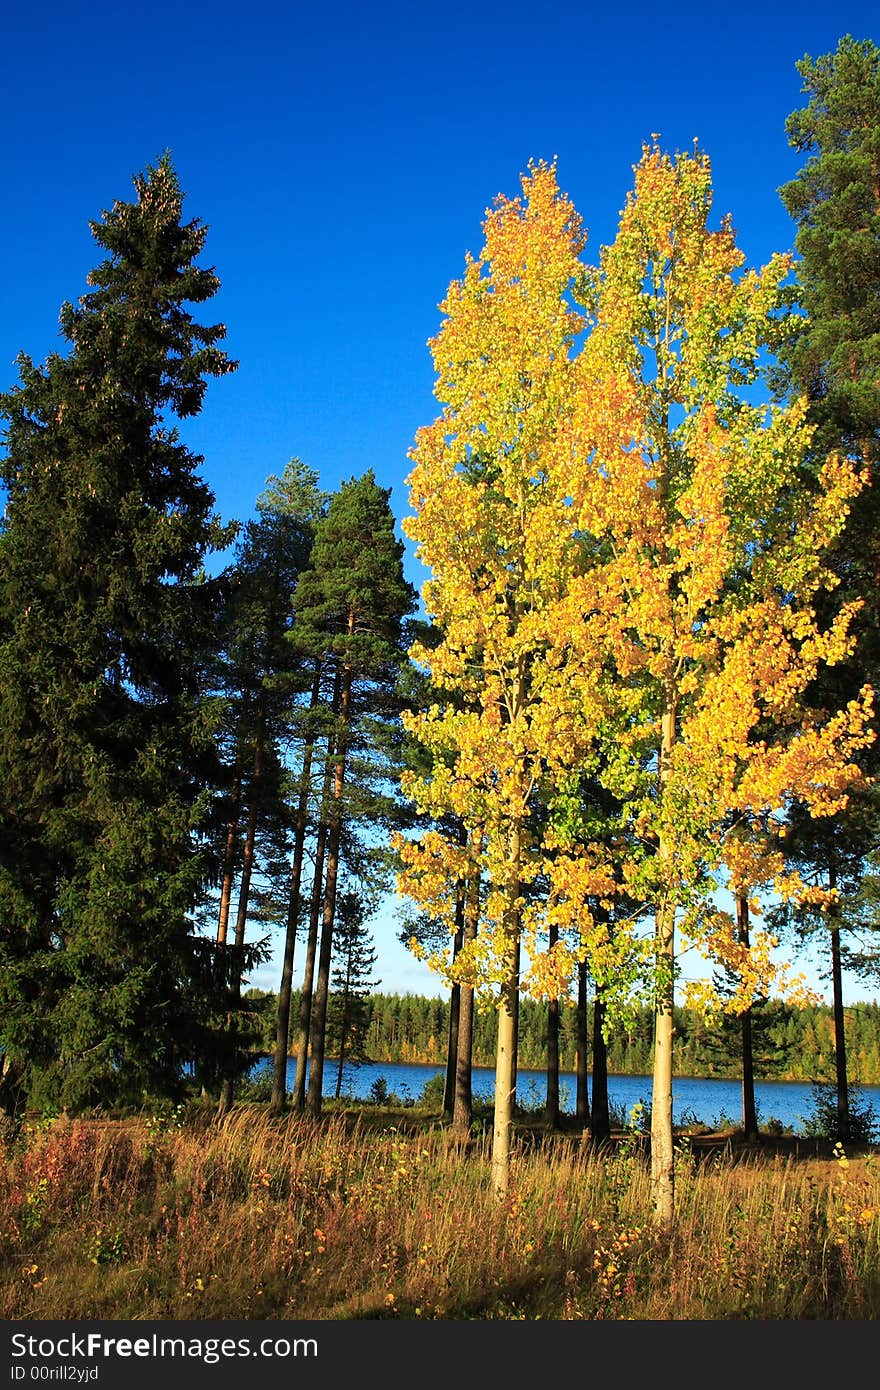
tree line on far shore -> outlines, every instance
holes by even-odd
[[[377,992],[363,998],[364,1014],[356,1033],[342,1034],[336,1022],[327,1044],[330,1056],[337,1058],[341,1049],[351,1063],[382,1062],[446,1065],[451,1007],[448,998]],[[831,1005],[794,1006],[781,999],[766,999],[753,1008],[753,1042],[756,1079],[831,1083],[834,1077],[834,1015]],[[740,1079],[742,1067],[741,1035],[734,1019],[724,1016],[709,1021],[701,1011],[676,1005],[674,1019],[676,1034],[676,1071],[677,1075]],[[880,1005],[868,1000],[845,1007],[847,1049],[853,1084],[880,1085]],[[649,1007],[639,1009],[627,1026],[611,1033],[606,1044],[609,1073],[647,1075],[652,1068],[653,1020]],[[526,998],[521,1002],[518,1065],[530,1071],[546,1068],[548,1011],[546,1005]],[[253,988],[243,996],[254,1007],[254,1048],[267,1055],[274,1051],[277,993]],[[481,1010],[474,1018],[473,1065],[494,1067],[497,1027],[494,1010]],[[577,1066],[577,1021],[574,1009],[564,1006],[560,1013],[560,1070],[574,1073]],[[341,997],[331,993],[330,1020],[341,1018]],[[293,1009],[299,1008],[300,992],[294,990]]]

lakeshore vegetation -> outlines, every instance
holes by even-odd
[[[793,249],[749,268],[729,215],[716,216],[709,154],[644,144],[613,241],[588,257],[588,229],[555,164],[536,159],[485,213],[482,246],[447,289],[432,350],[439,414],[413,440],[406,518],[370,469],[330,491],[298,456],[266,480],[249,522],[224,521],[178,425],[203,410],[209,380],[234,371],[222,324],[198,321],[220,285],[167,153],[90,226],[101,258],[60,318],[63,347],[38,365],[22,353],[17,384],[0,393],[6,502],[0,532],[0,1101],[4,1147],[3,1309],[16,1316],[228,1316],[233,1272],[237,1313],[252,1316],[565,1317],[876,1316],[879,1189],[872,1155],[847,1154],[861,1136],[850,1084],[880,1081],[877,1004],[846,1004],[843,971],[880,980],[880,809],[873,679],[879,655],[880,491],[880,49],[845,35],[834,52],[798,63],[806,100],[785,127],[803,166],[780,193],[793,222]],[[831,1081],[821,1182],[785,1159],[697,1162],[672,1127],[674,1077],[684,1072],[743,1077],[743,1139],[759,1152],[755,1076]],[[375,1057],[443,1064],[443,1107],[413,1120],[352,1116],[324,1100],[328,1059]],[[436,971],[448,993],[438,1001],[378,994],[370,921],[393,892],[401,899],[400,938]],[[651,1070],[650,1135],[612,1133],[607,1071]],[[538,1133],[516,1111],[516,1066],[547,1068],[547,1106]],[[817,944],[832,985],[827,1009],[808,989],[797,956]],[[250,1105],[246,1078],[256,1050],[272,1056],[271,1099]],[[276,992],[248,987],[276,932],[282,946]],[[473,1103],[470,1069],[484,1061],[496,1071],[490,1114]],[[577,1071],[576,1135],[559,1114],[559,1070]],[[405,574],[401,526],[430,575],[419,598]],[[682,987],[682,951],[703,959],[704,976]]]
[[[767,1000],[753,1012],[756,1079],[833,1083],[835,1072],[834,1015],[830,1004],[794,1007],[781,1000]],[[352,1060],[446,1065],[450,1022],[449,998],[376,992],[367,997],[363,1052],[356,1052]],[[741,1038],[736,1019],[725,1016],[707,1019],[701,1011],[676,1005],[674,1015],[676,1039],[676,1070],[679,1075],[739,1079],[742,1067]],[[867,1001],[845,1007],[846,1044],[852,1082],[864,1085],[880,1085],[880,1004]],[[653,1017],[649,1007],[643,1007],[620,1029],[609,1034],[606,1049],[609,1073],[650,1075],[653,1043]],[[521,1000],[518,1036],[518,1064],[527,1070],[546,1068],[548,1011],[538,1000]],[[484,1010],[474,1016],[472,1064],[484,1067],[494,1067],[497,1025],[494,1011]],[[274,1044],[277,997],[270,991],[250,990],[246,996],[253,1002],[261,1031],[255,1041],[258,1052],[271,1056]],[[578,1046],[576,1011],[571,1007],[562,1009],[559,1019],[559,1064],[562,1071],[575,1072]],[[297,1009],[300,995],[294,992],[293,1003]]]

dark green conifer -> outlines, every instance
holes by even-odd
[[[335,1097],[341,1097],[345,1065],[356,1066],[368,1061],[367,1040],[371,1017],[370,995],[381,981],[372,977],[372,971],[378,959],[367,924],[367,906],[356,892],[346,891],[339,894],[337,905],[335,965],[332,975],[327,1014],[327,1053],[336,1059]]]
[[[807,397],[810,419],[815,426],[812,466],[816,473],[829,453],[840,453],[855,461],[867,483],[855,501],[830,559],[840,584],[818,600],[829,611],[854,601],[859,604],[852,626],[857,642],[850,661],[824,671],[810,695],[816,709],[840,708],[856,696],[865,682],[875,682],[880,650],[880,489],[874,476],[880,456],[880,51],[875,44],[846,35],[832,53],[798,62],[807,104],[790,115],[785,127],[791,146],[808,157],[796,177],[779,192],[797,227],[797,302],[802,312],[791,340],[783,350],[776,382],[788,393]],[[821,919],[829,939],[833,1001],[836,1023],[836,1063],[840,1133],[847,1133],[847,1067],[842,994],[843,931],[847,931],[848,901],[857,891],[869,857],[880,847],[880,818],[875,789],[854,793],[848,811],[829,822],[816,822],[803,811],[792,816],[791,855],[805,876],[841,892],[843,902]],[[865,772],[876,776],[878,744],[860,757]],[[815,924],[815,913],[802,916],[804,926]]]
[[[202,460],[183,445],[172,422],[200,411],[208,377],[229,373],[235,366],[219,346],[226,329],[198,324],[185,306],[209,301],[220,284],[213,270],[196,266],[207,231],[197,220],[181,221],[183,196],[168,156],[134,180],[136,201],[115,203],[90,229],[105,257],[89,277],[90,290],[59,315],[67,354],[52,353],[41,367],[20,356],[20,384],[0,397],[6,452],[0,475],[8,493],[0,543],[0,1032],[7,1104],[24,1097],[72,1106],[174,1085],[193,1046],[199,994],[191,914],[207,872],[197,834],[211,777],[212,711],[201,695],[220,587],[204,576],[204,557],[233,539],[214,513],[213,494],[197,473]]]

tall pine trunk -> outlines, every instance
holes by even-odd
[[[241,999],[241,989],[246,926],[256,842],[256,834],[261,800],[265,735],[265,704],[261,700],[254,744],[254,759],[238,901],[234,940],[235,950],[231,988],[231,1017],[233,1029],[237,1028]],[[221,1084],[218,1109],[222,1113],[228,1110],[232,1103],[234,1091],[235,1058],[230,1058],[227,1073]]]
[[[296,935],[300,911],[302,870],[308,827],[308,807],[311,785],[311,770],[315,741],[310,737],[304,747],[300,781],[289,892],[284,951],[279,989],[270,1114],[277,1116],[284,1110],[287,1098],[287,1070],[289,1050],[290,1017]],[[318,701],[321,669],[317,661],[311,694],[310,710],[314,709]]]
[[[309,925],[300,1002],[296,1050],[296,1062],[292,1101],[293,1108],[300,1113],[305,1109],[306,1079],[309,1054],[315,969],[321,911],[325,856],[328,831],[327,813],[333,770],[333,737],[328,737],[324,775],[315,848],[315,856],[310,907]]]
[[[234,878],[240,819],[241,787],[242,776],[240,751],[236,751],[231,790],[230,816],[227,824],[222,863],[221,890],[218,917],[217,944],[222,946],[226,944]]]
[[[346,760],[346,736],[351,716],[352,668],[347,664],[343,669],[339,710],[340,728],[336,744],[327,847],[327,870],[325,883],[318,967],[310,1030],[310,1065],[306,1108],[315,1119],[321,1115],[327,1008],[329,996],[330,972],[343,814],[342,800],[344,791]]]

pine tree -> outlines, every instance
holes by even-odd
[[[289,880],[288,858],[291,824],[288,799],[293,789],[285,764],[286,750],[303,716],[297,700],[312,677],[312,663],[306,658],[293,670],[288,639],[293,623],[292,595],[298,579],[308,562],[315,524],[325,504],[315,473],[298,459],[291,459],[281,477],[272,476],[256,504],[257,518],[244,528],[232,568],[224,650],[228,691],[227,734],[231,812],[226,823],[217,943],[235,954],[228,1021],[232,1028],[238,1008],[247,924],[259,916],[272,921],[279,915],[277,880]],[[227,942],[229,905],[236,872],[240,881],[232,942]],[[235,1068],[224,1079],[220,1104],[225,1110],[231,1102]],[[285,882],[282,889],[288,905],[293,885]],[[281,911],[287,925],[291,913]]]
[[[198,835],[212,773],[212,709],[201,696],[221,586],[204,578],[204,556],[229,545],[233,531],[214,516],[212,492],[197,473],[202,460],[184,446],[171,422],[199,412],[208,379],[235,367],[219,346],[226,329],[198,325],[185,306],[209,301],[220,284],[213,270],[196,266],[207,232],[197,220],[181,222],[183,196],[168,156],[134,180],[136,201],[117,201],[90,229],[105,258],[89,276],[90,290],[59,315],[68,355],[52,353],[41,367],[19,356],[20,385],[0,396],[7,452],[1,468],[8,499],[0,542],[0,910],[5,924],[0,950],[0,1035],[7,1094],[73,1105],[175,1085],[193,1046],[206,978],[190,919],[208,870]]]
[[[355,827],[365,823],[369,832],[398,823],[398,803],[396,765],[400,744],[398,681],[406,650],[405,620],[415,606],[415,593],[402,572],[403,545],[395,536],[389,489],[380,488],[370,469],[362,477],[349,479],[331,498],[326,515],[318,522],[309,568],[302,574],[293,597],[296,616],[293,638],[298,649],[318,660],[333,682],[325,766],[328,777],[322,817],[326,830],[326,857],[323,884],[316,874],[314,902],[320,901],[321,920],[313,995],[309,980],[303,985],[303,1021],[307,1021],[307,1038],[299,1031],[298,1060],[310,1052],[307,1109],[316,1116],[321,1110],[326,1025],[336,901],[344,856],[357,859],[361,873],[368,872],[366,848]]]
[[[783,202],[796,224],[798,331],[785,347],[775,380],[781,390],[808,396],[810,420],[814,426],[812,471],[828,452],[839,451],[869,478],[880,460],[880,51],[874,43],[844,36],[834,52],[797,63],[807,104],[789,116],[785,128],[792,148],[808,156],[796,177],[779,190]],[[815,825],[806,813],[793,817],[792,851],[802,872],[823,883],[833,896],[822,923],[827,929],[835,1016],[838,1129],[845,1139],[848,1127],[847,1068],[843,1016],[842,973],[846,933],[863,876],[880,847],[880,811],[875,790],[854,798],[849,809],[832,824]],[[875,478],[856,498],[830,558],[840,583],[825,603],[831,611],[857,599],[853,630],[857,640],[851,659],[815,684],[810,697],[817,708],[838,705],[851,698],[880,662],[880,489]],[[860,755],[862,769],[877,776],[877,744]],[[805,931],[816,925],[814,913],[800,917]]]

